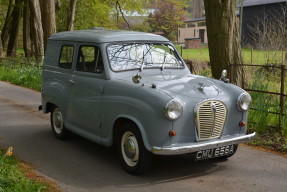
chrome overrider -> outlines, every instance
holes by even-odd
[[[162,155],[179,155],[184,154],[191,153],[203,150],[216,148],[233,144],[237,144],[241,143],[248,142],[254,139],[256,135],[256,131],[254,133],[246,135],[239,135],[227,136],[223,136],[219,139],[214,139],[214,140],[198,142],[190,143],[186,143],[174,144],[169,146],[159,147],[153,146],[152,148],[152,152],[153,154]]]

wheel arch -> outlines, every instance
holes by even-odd
[[[142,139],[145,147],[147,151],[151,151],[151,146],[149,142],[147,137],[146,132],[144,129],[144,128],[140,122],[136,119],[132,117],[123,115],[123,116],[118,117],[114,122],[113,125],[113,144],[116,144],[118,139],[119,131],[125,124],[129,122],[134,124],[139,130],[141,134]]]
[[[52,111],[53,108],[57,106],[57,105],[54,104],[50,102],[47,102],[44,107],[43,111],[44,113],[48,113]]]

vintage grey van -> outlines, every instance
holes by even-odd
[[[247,123],[247,115],[251,100],[250,95],[242,89],[233,85],[223,76],[221,81],[192,74],[189,70],[173,45],[166,38],[153,34],[129,31],[106,30],[101,28],[89,30],[57,33],[51,36],[48,41],[43,69],[42,102],[41,108],[44,113],[50,113],[52,131],[57,138],[65,140],[72,132],[97,143],[109,147],[116,144],[120,161],[126,171],[133,174],[139,174],[145,171],[150,167],[153,155],[173,155],[192,154],[196,160],[212,158],[228,158],[236,152],[239,143],[250,141],[255,137],[255,133],[246,135]]]

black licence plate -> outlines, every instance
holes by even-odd
[[[201,160],[205,159],[214,158],[227,155],[233,154],[235,151],[235,146],[233,145],[230,145],[226,146],[210,149],[198,151],[195,156],[196,160]]]

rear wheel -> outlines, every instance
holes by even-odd
[[[119,137],[117,141],[118,156],[119,156],[122,166],[126,171],[132,174],[137,175],[143,173],[149,169],[151,165],[152,161],[152,154],[146,150],[142,139],[141,134],[137,127],[132,123],[128,123],[124,125],[119,132]]]
[[[56,138],[61,139],[67,139],[70,135],[71,134],[69,130],[66,129],[64,124],[62,112],[61,112],[60,108],[56,107],[54,107],[51,112],[50,121],[51,119],[51,125],[53,133],[54,134]]]

